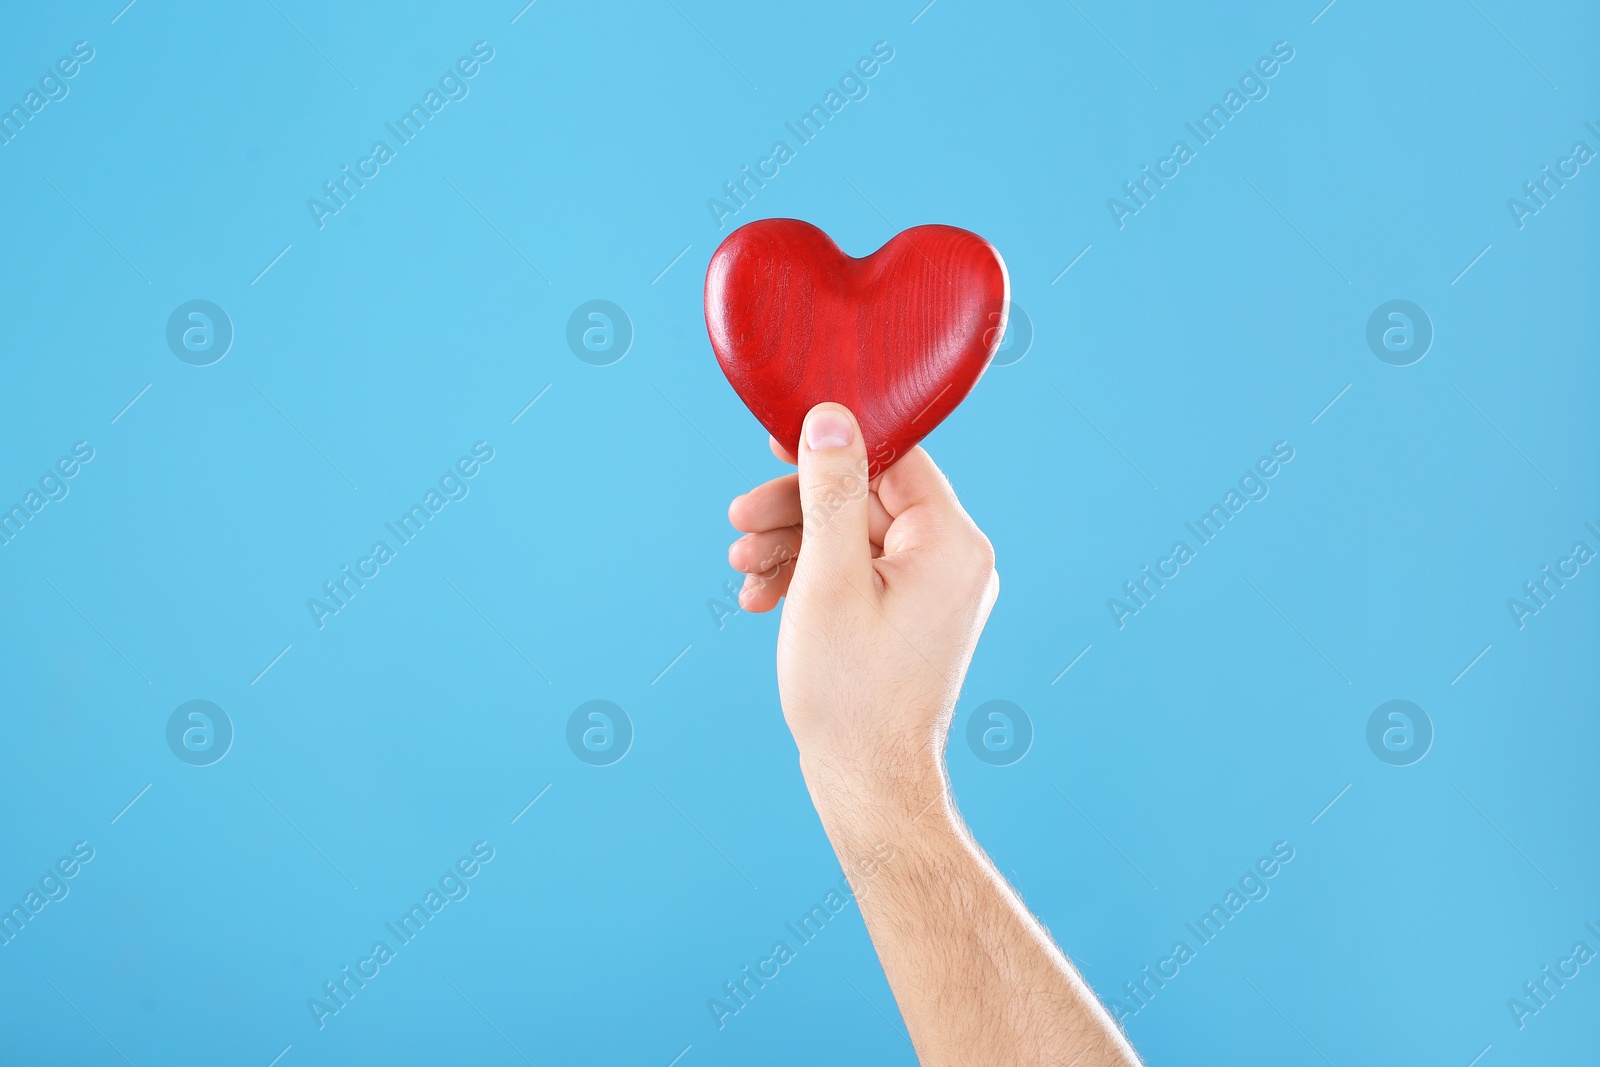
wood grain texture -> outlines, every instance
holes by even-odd
[[[709,336],[720,365],[736,392],[766,429],[791,452],[796,452],[805,414],[817,403],[832,401],[849,406],[862,426],[873,477],[922,440],[970,393],[1001,343],[1008,311],[1009,283],[999,252],[980,236],[951,226],[927,225],[906,229],[865,259],[849,257],[819,228],[799,220],[775,219],[753,222],[733,232],[716,251],[708,268],[704,301]]]

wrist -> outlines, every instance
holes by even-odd
[[[913,827],[949,823],[955,816],[942,749],[927,745],[870,744],[849,746],[811,746],[801,750],[800,766],[815,808],[831,837],[873,837],[901,833]]]

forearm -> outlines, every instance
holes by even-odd
[[[950,797],[942,767],[928,758],[923,769],[905,769],[890,783],[850,761],[815,758],[801,761],[816,808],[853,887],[872,940],[923,1066],[986,1064],[1069,1064],[1085,1067],[1137,1064],[1135,1054],[1086,984],[969,835]]]

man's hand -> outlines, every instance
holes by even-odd
[[[799,466],[799,473],[771,481],[732,502],[729,520],[747,534],[730,548],[730,563],[748,574],[739,601],[749,611],[768,611],[787,595],[778,638],[779,693],[812,798],[851,884],[914,1043],[924,1064],[1076,1064],[1080,1067],[1137,1064],[1134,1053],[1082,980],[971,838],[949,794],[943,751],[963,677],[999,589],[993,551],[926,452],[916,448],[868,484],[866,451],[855,418],[841,405],[823,403],[808,413],[797,458],[773,443],[774,453]]]
[[[787,593],[779,636],[778,677],[784,712],[805,760],[857,762],[868,777],[921,778],[939,788],[945,737],[966,668],[999,588],[991,545],[958,503],[948,482],[923,449],[915,449],[868,486],[866,451],[852,414],[837,404],[816,407],[806,422],[797,475],[775,480],[734,501],[729,513],[736,527],[750,532],[729,553],[735,567],[750,569],[740,603],[751,610],[768,610]]]

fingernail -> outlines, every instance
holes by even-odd
[[[813,413],[805,424],[807,446],[813,451],[848,446],[853,441],[853,429],[851,421],[838,410],[830,409]]]

